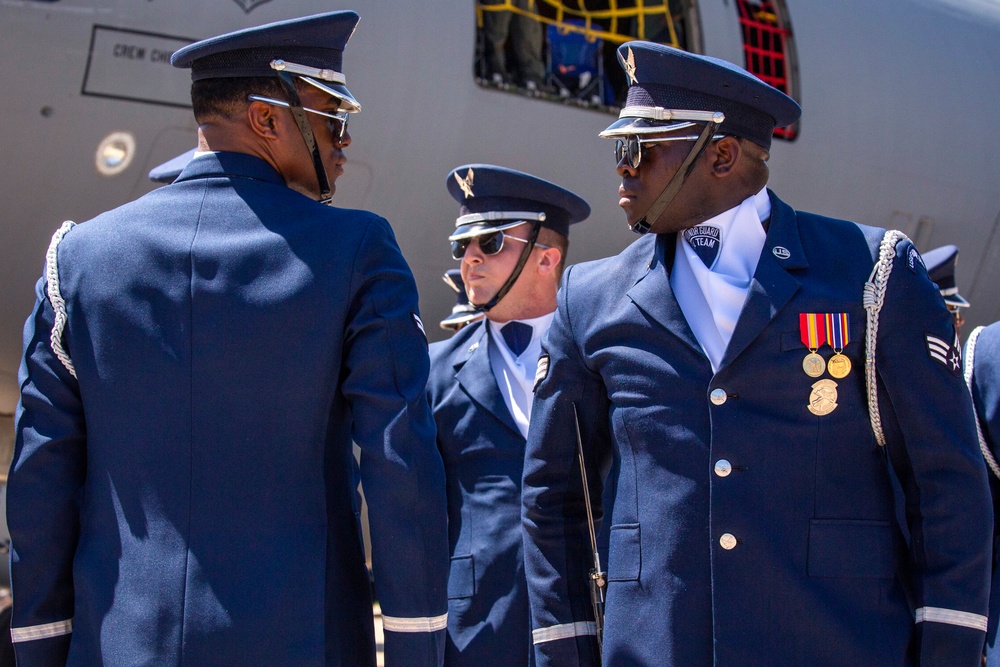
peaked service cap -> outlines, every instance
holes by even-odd
[[[350,11],[336,11],[276,22],[228,33],[196,42],[180,49],[171,56],[171,64],[176,67],[192,69],[192,81],[215,78],[261,77],[277,76],[280,70],[301,76],[309,83],[340,99],[346,111],[360,111],[360,105],[347,88],[342,66],[344,49],[359,20],[357,13]]]
[[[541,226],[568,237],[569,226],[585,219],[590,215],[590,207],[585,200],[569,190],[536,176],[504,167],[486,164],[469,164],[452,169],[447,178],[447,186],[450,194],[460,205],[460,216],[456,222],[456,230],[448,239],[455,240],[502,230],[528,222],[540,222]]]
[[[969,307],[970,303],[963,297],[959,293],[955,276],[958,256],[958,248],[954,245],[948,245],[933,249],[921,255],[929,276],[932,281],[936,283],[947,306],[960,308]]]
[[[632,41],[621,45],[617,52],[619,62],[627,76],[629,84],[626,105],[620,113],[620,118],[601,133],[601,137],[617,137],[633,134],[664,133],[685,122],[705,122],[711,118],[692,117],[684,112],[721,113],[725,116],[717,132],[750,139],[765,148],[769,148],[774,128],[790,125],[800,118],[801,109],[793,99],[740,67],[721,59],[692,53],[661,44],[641,41]]]

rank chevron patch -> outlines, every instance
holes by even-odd
[[[934,360],[940,363],[950,372],[957,377],[961,370],[962,365],[961,358],[961,353],[958,341],[957,334],[954,343],[949,343],[938,337],[929,334],[925,334],[925,339],[929,356]]]

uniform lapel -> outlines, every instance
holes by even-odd
[[[653,255],[645,271],[628,293],[629,298],[647,315],[700,354],[704,354],[675,297],[670,284],[668,267],[672,266],[676,243],[676,235],[664,234],[656,238]]]
[[[470,337],[464,355],[455,362],[456,377],[460,385],[484,410],[493,415],[520,438],[521,434],[502,396],[490,362],[488,345],[489,340],[487,320],[481,320],[478,335]]]
[[[771,199],[772,211],[767,237],[742,311],[720,366],[724,368],[742,353],[772,321],[800,288],[800,281],[790,274],[789,270],[805,268],[808,264],[801,242],[795,212],[768,190]]]

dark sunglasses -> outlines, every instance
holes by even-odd
[[[506,234],[502,231],[494,232],[455,240],[451,242],[451,247],[452,255],[455,260],[462,260],[470,243],[474,240],[478,241],[481,252],[485,255],[490,256],[498,254],[503,248],[505,238],[527,244],[529,240]],[[548,249],[552,247],[550,246],[535,242],[534,247],[544,249]]]
[[[615,151],[616,164],[621,162],[626,157],[626,164],[633,169],[637,169],[642,161],[642,144],[655,144],[679,141],[696,141],[700,136],[692,135],[670,137],[641,138],[636,135],[632,135],[616,140]],[[714,135],[712,141],[720,139],[725,135]]]
[[[304,107],[302,108],[305,112],[321,116],[326,118],[329,129],[335,141],[342,142],[347,129],[349,115],[347,111],[326,112]],[[284,101],[257,95],[249,95],[248,99],[252,101],[258,101],[277,106],[289,108],[290,104]]]

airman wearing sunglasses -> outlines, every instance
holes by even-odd
[[[799,119],[796,102],[733,64],[651,43],[631,41],[617,51],[631,87],[619,119],[601,134],[614,140],[621,208],[640,238],[618,256],[568,268],[540,363],[523,476],[524,549],[537,665],[554,665],[617,665],[978,665],[986,631],[991,529],[989,493],[951,317],[911,242],[882,230],[793,210],[765,187],[772,131]],[[587,459],[593,498],[601,498],[605,480],[609,546],[603,636],[587,586],[593,562],[575,446],[578,432]]]
[[[199,130],[199,153],[156,171],[169,185],[76,227],[65,223],[53,239],[26,331],[17,443],[7,492],[16,597],[11,631],[19,664],[376,665],[371,586],[356,516],[358,473],[368,501],[376,591],[381,605],[387,665],[441,665],[447,612],[447,522],[443,467],[425,394],[429,363],[414,281],[387,221],[369,212],[328,207],[350,140],[345,119],[361,107],[346,86],[342,55],[359,18],[353,11],[337,11],[255,27],[193,43],[173,55],[172,63],[192,70],[192,103]],[[352,440],[362,448],[360,470],[355,473]]]
[[[449,617],[445,664],[452,667],[493,665],[528,666],[531,646],[520,524],[520,489],[525,439],[532,411],[532,390],[544,334],[553,317],[559,281],[566,255],[569,226],[588,217],[590,208],[577,194],[529,174],[491,165],[475,164],[459,167],[448,175],[448,190],[461,206],[455,230],[450,238],[453,257],[461,263],[461,274],[471,307],[486,318],[469,324],[448,340],[430,345],[431,371],[427,394],[438,426],[438,446],[445,460],[448,499],[451,567],[448,583]]]

